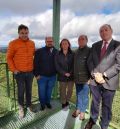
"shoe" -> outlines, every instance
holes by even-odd
[[[83,121],[84,119],[85,121],[85,114],[86,113],[82,112],[81,111],[79,119]]]
[[[43,105],[41,104],[40,110],[43,111],[45,109],[45,105]]]
[[[32,106],[28,106],[30,107],[27,107],[27,110],[32,113],[33,113],[33,111]]]
[[[62,104],[62,108],[63,110],[66,106],[66,104]]]
[[[93,118],[90,118],[88,123],[86,125],[84,129],[92,129],[92,128],[95,123],[92,119]]]
[[[66,102],[66,106],[69,106],[69,102]]]
[[[100,125],[100,129],[108,129],[106,128],[102,128]]]
[[[80,111],[79,110],[75,110],[72,115],[72,117],[76,118],[76,116],[77,118],[80,113]]]
[[[19,108],[19,117],[20,119],[24,118],[24,109],[23,108]]]
[[[52,109],[52,105],[49,103],[46,104],[47,108]]]

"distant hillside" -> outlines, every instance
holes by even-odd
[[[0,52],[5,53],[6,53],[7,49],[7,46],[0,46]],[[78,48],[76,47],[72,47],[72,50],[76,50]],[[37,47],[36,50],[38,49]]]
[[[7,49],[7,47],[5,46],[0,46],[0,52],[5,53],[6,53]]]

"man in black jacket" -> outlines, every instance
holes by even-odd
[[[34,74],[37,80],[38,86],[39,100],[41,104],[41,110],[44,110],[45,109],[45,105],[49,108],[51,109],[52,107],[50,103],[51,98],[52,90],[55,84],[56,80],[56,75],[55,62],[55,58],[54,60],[57,51],[54,47],[53,38],[51,37],[46,37],[45,42],[46,40],[46,46],[37,50],[35,53],[34,62]]]

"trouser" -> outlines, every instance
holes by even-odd
[[[69,81],[67,82],[59,82],[60,86],[59,87],[60,91],[60,95],[61,103],[64,104],[67,102],[69,102],[72,95],[74,83],[73,81]]]
[[[107,129],[109,125],[110,121],[112,117],[112,104],[115,93],[115,89],[114,91],[106,89],[101,85],[96,85],[98,86],[90,86],[90,89],[92,94],[92,98],[91,111],[91,117],[95,123],[97,121],[99,114],[100,103],[102,100],[101,111],[101,118],[100,125],[102,129]]]
[[[89,88],[88,84],[76,84],[76,91],[77,97],[76,104],[76,108],[82,112],[85,112],[87,108],[89,100]]]
[[[32,87],[33,77],[33,73],[31,72],[20,72],[16,74],[15,77],[18,89],[18,102],[19,106],[22,106],[23,108],[24,104],[24,92],[26,95],[26,105],[27,107],[31,106],[31,97]]]
[[[43,105],[50,103],[52,91],[54,86],[55,86],[56,78],[56,76],[51,76],[49,77],[43,76],[42,75],[38,81],[37,79],[38,87],[39,100],[42,106]]]

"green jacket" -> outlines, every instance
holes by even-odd
[[[88,71],[87,62],[88,57],[90,53],[90,48],[86,46],[83,48],[79,48],[75,51],[74,60],[74,79],[75,83],[79,84],[83,84],[87,82],[89,79],[90,75]]]

